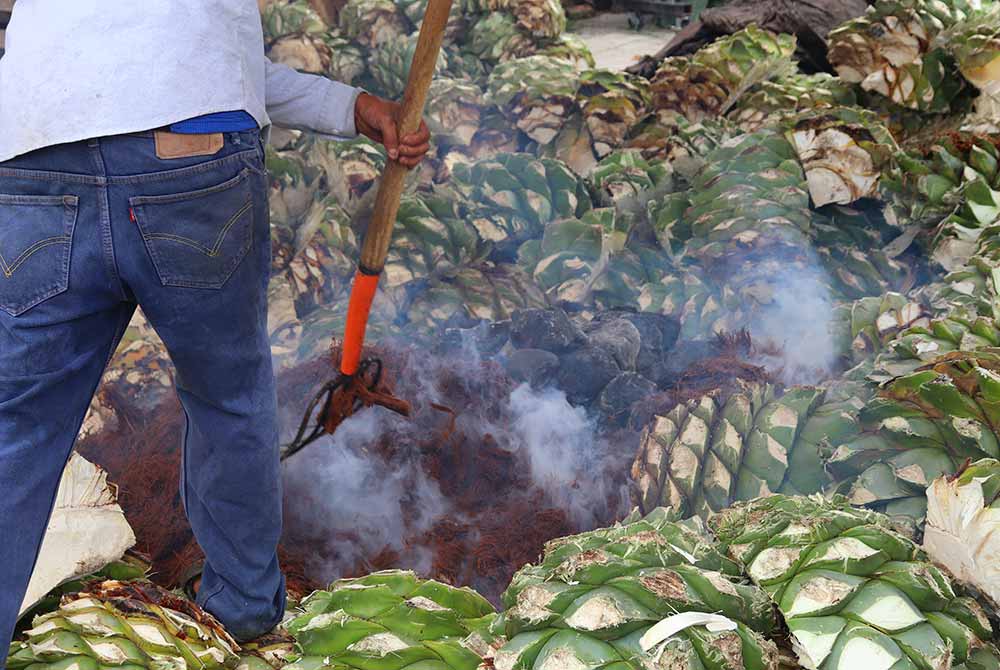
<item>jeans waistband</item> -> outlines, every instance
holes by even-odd
[[[0,178],[14,178],[87,184],[127,183],[132,184],[178,178],[224,167],[228,164],[244,163],[248,166],[262,173],[265,151],[261,132],[257,130],[224,133],[224,146],[214,155],[163,160],[156,156],[153,139],[154,130],[131,133],[125,133],[44,148],[0,164]]]
[[[155,129],[120,134],[119,137],[136,137],[153,139],[156,132],[170,132],[169,125]],[[262,134],[258,128],[244,131],[225,131],[221,133],[228,139],[238,135],[244,140],[257,138]],[[96,138],[99,139],[109,139],[107,138]]]

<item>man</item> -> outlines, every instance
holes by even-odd
[[[390,158],[412,168],[428,151],[428,128],[400,139],[397,124],[398,106],[346,85],[270,63],[265,56],[257,4],[251,0],[17,0],[7,34],[7,53],[0,62],[0,539],[0,668],[37,555],[63,468],[101,375],[138,304],[166,345],[176,369],[176,388],[186,416],[181,491],[186,513],[207,558],[197,600],[243,642],[261,635],[281,621],[286,593],[275,553],[282,526],[275,391],[266,325],[270,251],[266,177],[261,129],[272,123],[347,139],[361,133],[385,144]]]

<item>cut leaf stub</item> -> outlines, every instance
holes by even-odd
[[[89,585],[83,592],[66,596],[57,610],[34,619],[32,628],[25,633],[26,641],[13,644],[5,665],[12,670],[27,668],[86,668],[127,666],[149,668],[200,668],[207,670],[236,667],[239,646],[215,619],[193,604],[147,582],[121,582],[110,580]]]
[[[19,614],[24,614],[53,589],[65,582],[94,573],[109,564],[120,559],[137,541],[117,501],[116,489],[107,481],[107,473],[74,452],[66,466],[39,556]]]
[[[1000,604],[1000,461],[984,459],[971,464],[955,478],[945,477],[936,479],[927,490],[928,510],[923,546],[933,561],[948,569],[958,580],[971,586],[984,597],[996,613]]]

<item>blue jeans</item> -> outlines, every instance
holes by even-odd
[[[3,662],[63,470],[95,389],[138,304],[163,340],[176,369],[176,386],[185,414],[181,492],[187,516],[207,559],[198,603],[222,621],[237,639],[250,639],[274,627],[284,614],[285,589],[276,554],[281,528],[281,497],[275,388],[267,330],[267,289],[271,256],[265,166],[259,132],[226,133],[223,149],[208,157],[158,159],[152,133],[138,133],[54,146],[0,164],[0,668]]]

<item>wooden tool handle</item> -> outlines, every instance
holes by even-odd
[[[399,130],[400,138],[418,130],[423,113],[429,87],[433,77],[450,12],[452,0],[429,0],[422,23],[402,103],[402,116]],[[361,254],[361,270],[368,274],[379,274],[384,266],[408,169],[396,161],[388,160],[379,187],[372,217],[367,230]]]

